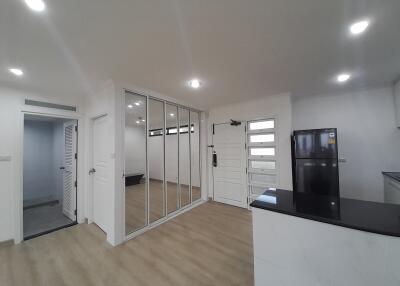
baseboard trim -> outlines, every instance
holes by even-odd
[[[5,240],[7,241],[0,242],[0,248],[8,247],[14,245],[15,243],[13,239],[9,239],[11,240]]]
[[[36,234],[24,237],[24,241],[30,240],[41,236],[44,235],[57,231],[62,229],[71,227],[76,225],[78,224],[75,220],[75,222],[62,226],[49,230]]]

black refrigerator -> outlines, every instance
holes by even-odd
[[[292,139],[292,157],[293,179],[293,189],[297,193],[324,195],[335,196],[339,197],[339,181],[338,158],[337,128],[327,128],[325,129],[299,130],[293,132]]]

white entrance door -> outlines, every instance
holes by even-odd
[[[241,207],[247,207],[246,173],[246,160],[245,137],[245,123],[238,126],[233,126],[229,124],[220,124],[215,125],[213,137],[214,152],[213,156],[216,157],[216,165],[214,161],[213,168],[214,192],[214,200],[220,202]]]
[[[108,225],[107,221],[109,208],[110,182],[110,155],[108,148],[110,137],[108,134],[108,116],[102,116],[102,117],[95,119],[93,123],[93,169],[90,171],[93,177],[93,221],[104,231],[108,234]]]
[[[77,150],[76,146],[77,138],[77,126],[76,121],[72,121],[64,123],[64,166],[65,168],[63,174],[63,213],[69,218],[73,221],[76,221],[76,209],[77,205],[76,198],[76,192],[77,188],[76,181],[76,172]]]

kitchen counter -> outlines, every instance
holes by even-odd
[[[297,195],[290,191],[282,190],[264,192],[252,205],[254,261],[254,280],[256,286],[273,285],[294,285],[298,286],[321,285],[337,286],[350,285],[377,286],[375,285],[396,286],[400,285],[400,274],[398,262],[400,255],[400,206],[396,205],[326,197]]]
[[[277,189],[276,191],[266,191],[251,204],[252,207],[317,221],[349,228],[385,235],[400,237],[400,205],[383,203],[371,202],[342,198],[313,195],[297,195],[291,191]]]
[[[395,180],[399,182],[400,182],[400,172],[383,172],[381,173],[385,176],[391,177],[390,178]]]

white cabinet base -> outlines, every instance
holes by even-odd
[[[384,285],[389,286],[400,286],[400,238],[370,233],[346,228],[264,210],[253,208],[253,229],[255,285],[285,285],[308,286],[314,285],[333,286],[357,285],[368,286]]]

